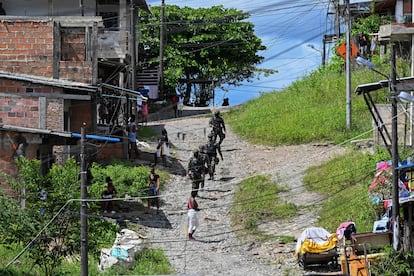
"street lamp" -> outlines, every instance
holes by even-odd
[[[307,44],[307,48],[308,47],[320,53],[322,57],[322,64],[324,67],[325,63],[325,52],[322,50],[317,48],[312,44]]]

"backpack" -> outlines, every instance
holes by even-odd
[[[215,156],[216,154],[216,150],[214,145],[213,143],[209,144],[211,143],[207,144],[205,148],[206,148],[206,153],[210,156]]]
[[[189,166],[189,170],[193,173],[197,174],[201,173],[201,167],[202,167],[198,159],[193,157],[190,160]]]

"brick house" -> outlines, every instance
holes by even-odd
[[[78,1],[51,0],[47,1],[35,0],[2,0],[6,15],[0,16],[0,164],[3,173],[14,175],[16,171],[14,158],[19,151],[19,145],[24,145],[24,153],[27,158],[41,158],[44,172],[56,158],[64,160],[67,156],[79,154],[79,138],[74,137],[72,133],[79,133],[83,123],[87,123],[87,133],[98,135],[97,116],[98,104],[105,97],[117,104],[120,118],[126,118],[130,115],[132,103],[138,98],[145,100],[140,93],[130,88],[135,86],[129,80],[133,79],[127,75],[130,70],[124,70],[135,60],[130,47],[135,41],[130,28],[138,9],[149,10],[145,0],[85,0],[80,8]],[[105,136],[117,135],[121,142],[112,145],[110,150],[98,141],[99,156],[94,152],[94,158],[126,158],[126,143],[121,130],[124,120],[117,119],[105,125]],[[109,91],[105,82],[110,82]],[[125,68],[120,71],[115,68]]]

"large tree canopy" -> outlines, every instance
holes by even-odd
[[[250,15],[234,8],[226,9],[222,6],[214,6],[210,8],[200,8],[180,7],[173,5],[165,5],[164,20],[161,20],[161,7],[152,7],[152,15],[143,15],[140,22],[140,34],[139,38],[140,44],[139,56],[144,67],[157,67],[160,59],[160,22],[164,22],[163,26],[164,34],[163,68],[164,76],[164,95],[175,93],[176,87],[184,87],[187,100],[191,98],[199,105],[207,105],[213,89],[223,84],[238,85],[243,81],[259,78],[260,74],[274,73],[274,70],[262,69],[255,67],[264,60],[257,52],[266,49],[261,40],[254,33],[254,24],[247,21]]]

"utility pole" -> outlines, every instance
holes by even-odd
[[[129,43],[130,61],[131,69],[130,67],[131,73],[131,87],[130,85],[131,90],[135,90],[136,88],[136,23],[135,6],[133,1],[131,1],[130,6],[130,28]]]
[[[81,16],[84,16],[84,1],[83,0],[79,0],[80,9],[81,13]]]
[[[80,208],[81,224],[80,228],[81,232],[81,276],[88,276],[88,235],[87,228],[88,230],[87,211],[87,204],[86,200],[87,194],[86,186],[87,176],[87,172],[85,156],[85,141],[86,135],[85,133],[86,123],[83,123],[81,130],[81,152],[80,156],[81,164],[80,162],[81,169],[80,177],[81,183],[81,206]]]
[[[164,27],[165,7],[165,0],[162,0],[161,9],[160,28],[160,54],[159,59],[160,57],[159,64],[159,90],[162,98],[164,98],[164,65],[163,61],[164,57],[164,31],[165,25]]]
[[[414,108],[414,103],[411,102],[410,105],[410,109],[409,116],[410,116],[409,120],[410,124],[409,131],[409,144],[412,148],[413,146],[413,138],[414,140],[413,133],[413,128],[414,120],[413,122]],[[411,38],[411,76],[414,76],[414,33]],[[411,6],[412,8],[412,23],[414,23],[414,8],[413,10],[414,4],[414,0],[412,0]],[[411,95],[414,96],[414,94],[411,90]]]
[[[393,233],[393,246],[394,250],[398,250],[400,247],[399,239],[400,235],[399,224],[399,179],[398,172],[397,168],[399,163],[398,148],[398,123],[397,118],[398,114],[397,105],[397,92],[396,87],[397,83],[396,76],[396,46],[393,42],[391,50],[391,65],[392,69],[391,74],[391,85],[392,113],[392,154],[392,211]]]
[[[340,31],[340,13],[339,4],[339,0],[334,0],[335,12],[335,31],[337,38],[338,41],[339,39],[341,34]]]
[[[346,0],[346,24],[347,28],[346,33],[346,125],[348,130],[350,130],[352,126],[352,113],[351,92],[351,57],[351,35],[350,37],[351,29],[351,22],[350,5],[350,1]]]
[[[130,81],[131,81],[130,85],[130,89],[135,91],[136,89],[136,16],[136,9],[134,3],[134,1],[131,1],[130,6],[130,30],[129,41],[130,63],[130,74],[131,76]],[[132,114],[137,115],[137,104],[135,100],[131,105],[129,98],[127,95],[126,100],[127,98],[126,104],[128,117],[130,114],[132,108]]]

